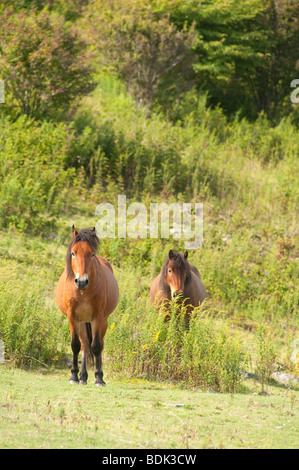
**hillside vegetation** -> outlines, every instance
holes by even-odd
[[[201,248],[189,252],[190,261],[197,266],[208,293],[208,300],[192,317],[189,331],[184,330],[181,317],[175,310],[169,323],[150,307],[148,295],[150,285],[170,249],[184,250],[183,239],[101,239],[100,253],[113,265],[120,289],[119,305],[111,317],[105,343],[105,366],[110,372],[166,380],[223,391],[245,391],[244,371],[256,371],[264,388],[274,370],[298,372],[298,362],[290,359],[298,332],[298,197],[299,151],[298,106],[290,101],[290,83],[296,76],[295,42],[298,38],[298,6],[296,1],[208,2],[95,0],[89,1],[1,0],[0,5],[0,77],[5,83],[5,103],[0,105],[0,285],[0,338],[4,341],[7,360],[19,366],[49,365],[61,363],[70,350],[68,325],[54,303],[54,287],[64,266],[64,259],[72,223],[80,228],[96,226],[95,206],[104,201],[117,205],[118,194],[125,194],[128,201],[143,202],[148,209],[151,202],[202,202],[204,210],[204,242]]]

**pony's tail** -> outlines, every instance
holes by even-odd
[[[89,348],[88,351],[88,356],[90,361],[93,367],[94,365],[94,356],[92,352],[91,346],[92,342],[92,334],[91,323],[85,323],[86,327],[86,331],[87,335]]]

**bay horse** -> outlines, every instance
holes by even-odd
[[[71,345],[73,356],[70,383],[79,383],[78,376],[78,356],[81,348],[82,356],[80,379],[80,383],[86,385],[88,376],[87,369],[87,357],[90,351],[96,360],[95,379],[95,385],[104,386],[102,363],[103,340],[108,326],[108,317],[115,309],[118,303],[119,294],[118,285],[109,262],[101,256],[95,255],[99,242],[95,229],[83,229],[78,232],[73,224],[72,229],[72,239],[67,249],[65,268],[56,287],[56,302],[59,308],[68,319],[71,335]]]
[[[163,303],[167,310],[171,299],[175,299],[180,302],[184,301],[186,307],[185,324],[187,326],[189,322],[189,316],[192,310],[205,300],[207,296],[205,288],[201,280],[198,269],[193,265],[187,261],[188,252],[183,253],[174,253],[173,250],[170,250],[167,258],[160,272],[153,282],[150,289],[150,302],[157,310]]]

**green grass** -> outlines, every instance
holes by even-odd
[[[94,448],[109,449],[219,448],[298,448],[298,392],[281,386],[269,386],[267,395],[258,395],[259,385],[252,380],[248,380],[250,393],[245,395],[208,393],[203,392],[199,389],[187,390],[175,385],[118,376],[112,378],[106,375],[107,386],[100,389],[94,386],[92,378],[87,386],[72,386],[68,384],[69,370],[27,371],[6,367],[2,365],[0,369],[0,448]]]

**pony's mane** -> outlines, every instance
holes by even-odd
[[[69,244],[67,249],[66,260],[66,267],[67,277],[71,279],[74,275],[72,268],[71,259],[71,255],[72,247],[78,242],[83,241],[81,242],[86,242],[91,246],[94,251],[96,251],[100,242],[100,241],[96,234],[94,230],[86,228],[79,231],[76,236],[74,236]]]

